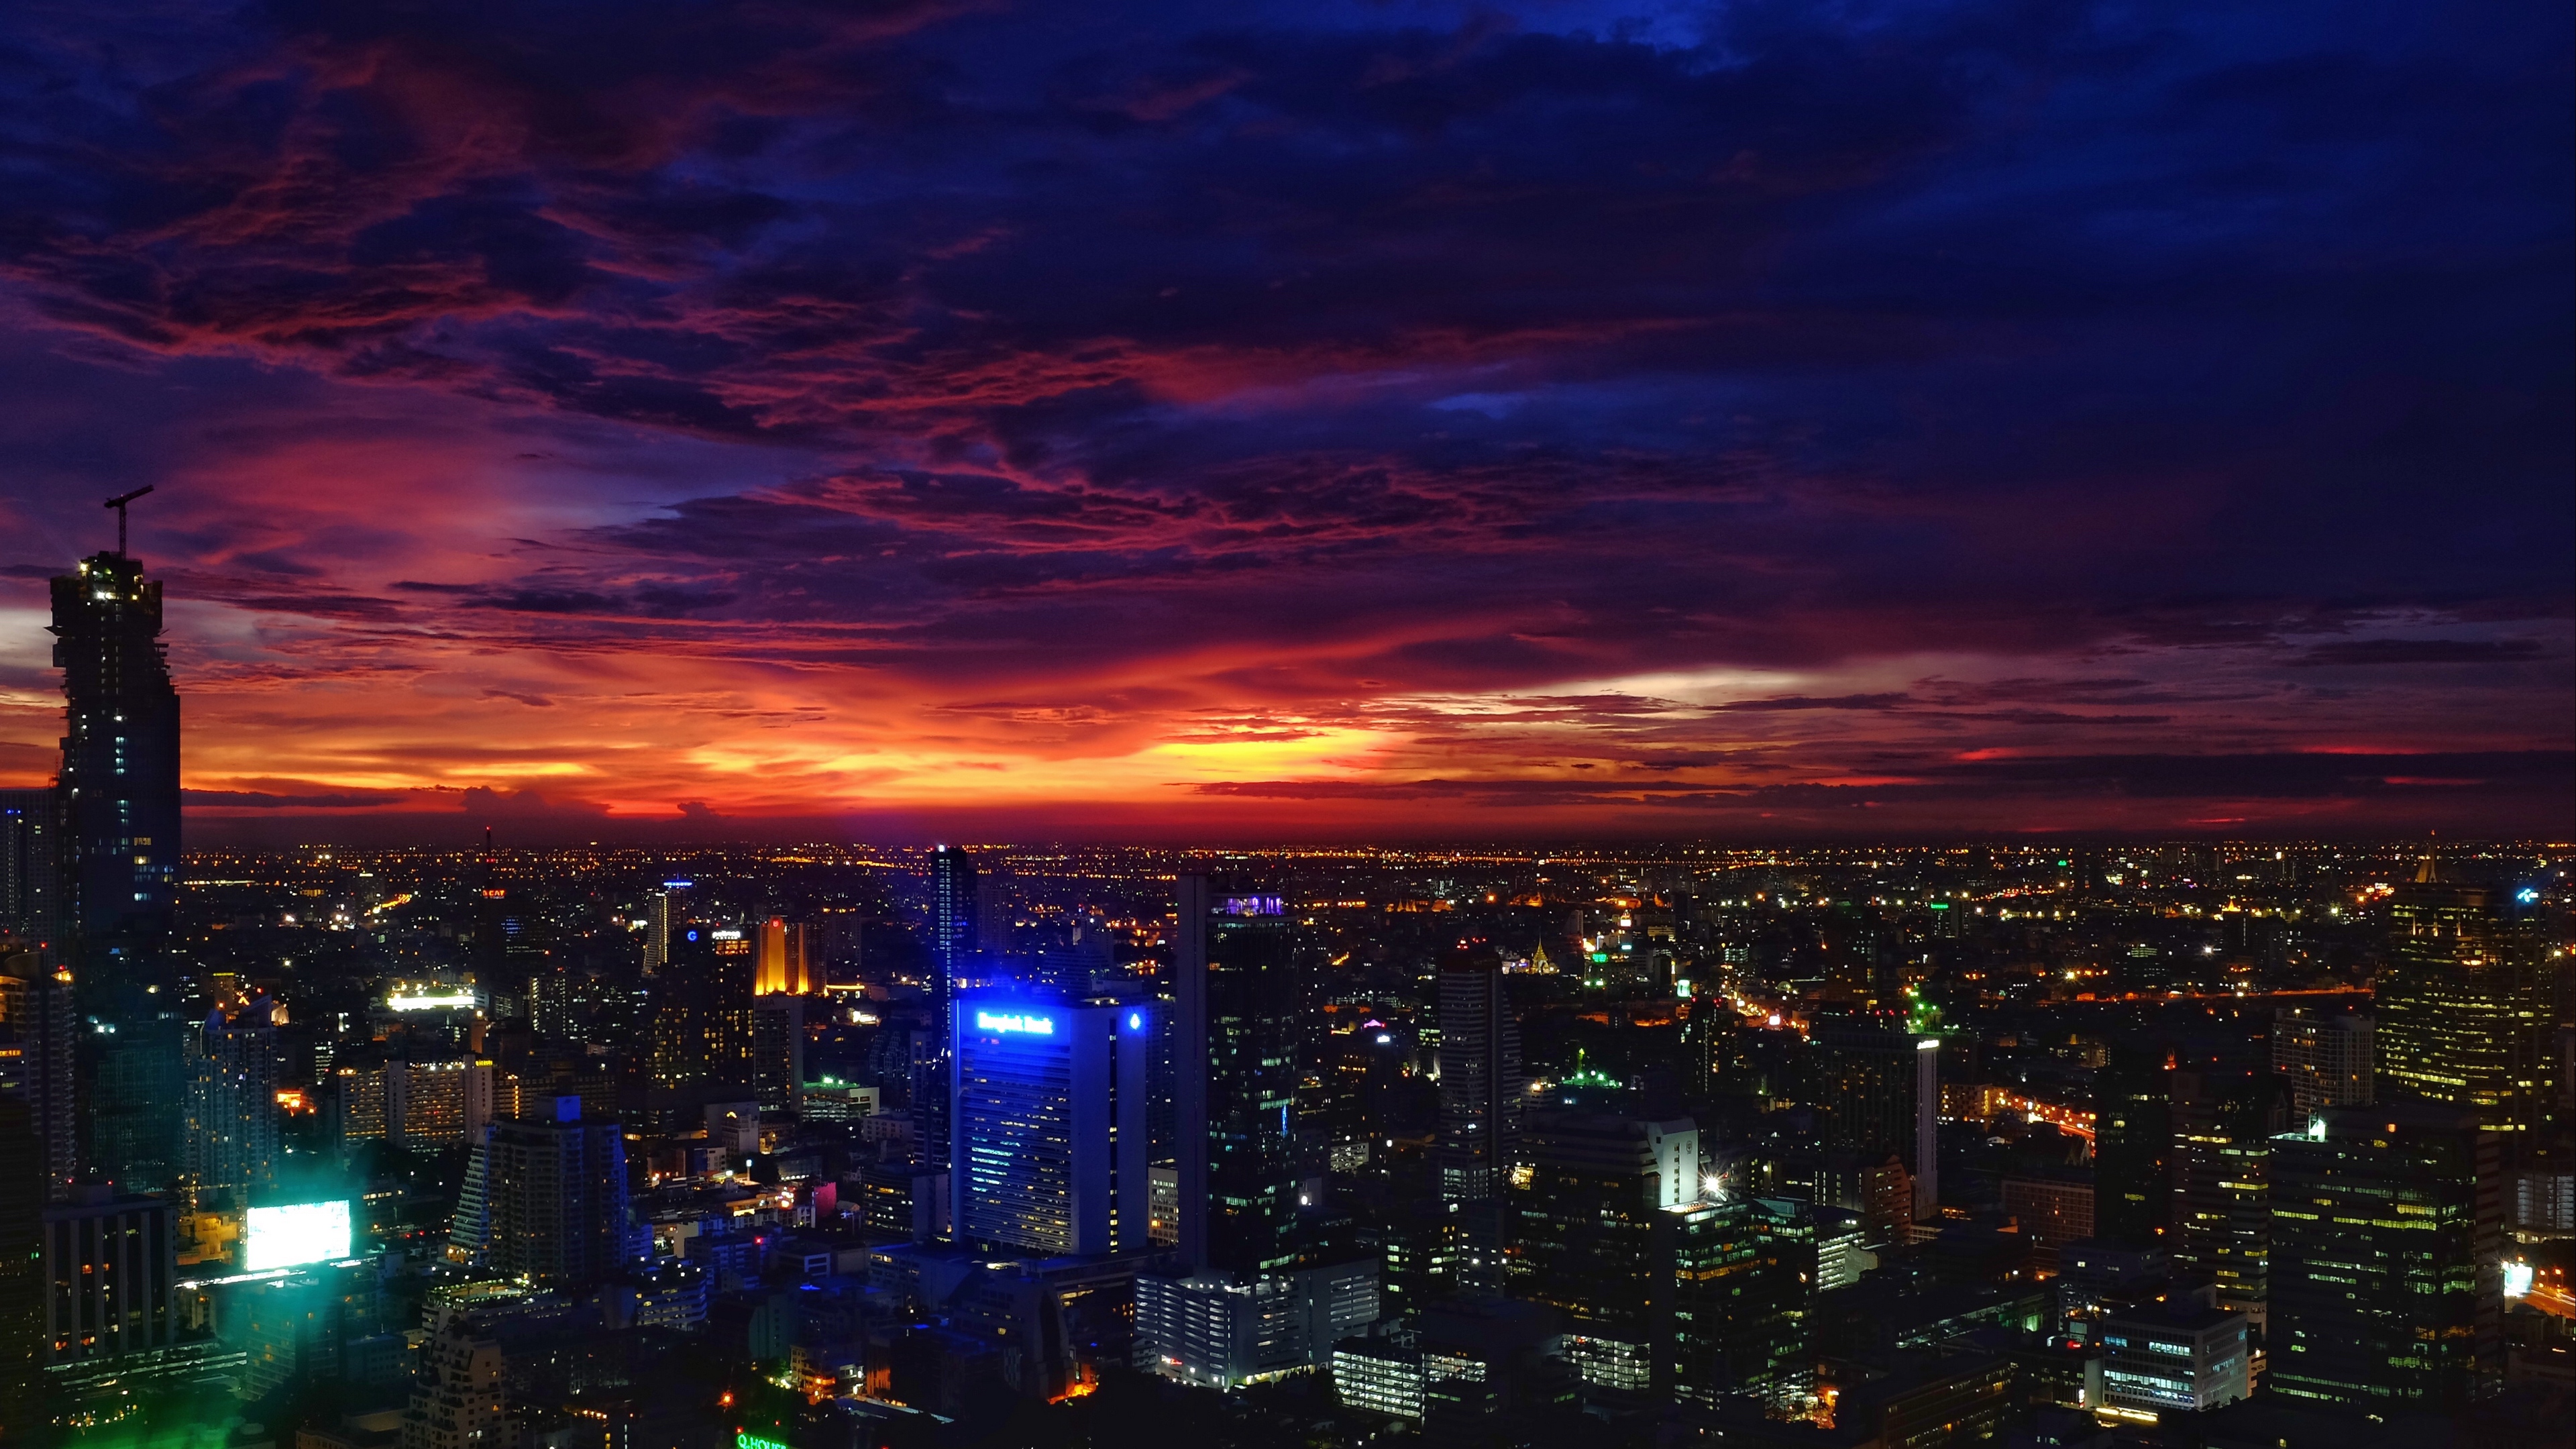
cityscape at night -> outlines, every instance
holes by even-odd
[[[0,927],[0,1449],[2567,1449],[2576,1419],[2576,16],[2559,6],[1356,0],[1048,6],[1013,0],[25,4],[0,10]]]

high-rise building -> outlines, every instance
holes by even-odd
[[[2169,1228],[2172,1205],[2172,1118],[2169,1086],[2174,1056],[2164,1045],[2143,1040],[2114,1042],[2095,1078],[2095,1237],[2129,1247],[2159,1242]]]
[[[1859,1024],[1821,1025],[1810,1034],[1818,1059],[1820,1116],[1828,1149],[1854,1152],[1869,1157],[1892,1153],[1902,1161],[1912,1181],[1912,1216],[1917,1222],[1937,1215],[1938,1201],[1939,1038]]]
[[[218,1009],[186,1039],[188,1185],[196,1211],[238,1210],[273,1186],[278,1162],[278,1007],[264,997],[231,1010]]]
[[[1525,1096],[1517,1019],[1505,992],[1500,956],[1487,945],[1462,946],[1441,963],[1438,974],[1439,1074],[1438,1160],[1442,1201],[1454,1204],[1483,1203],[1498,1197],[1517,1159]]]
[[[693,923],[676,928],[670,959],[651,984],[650,1086],[659,1094],[684,1094],[693,1089],[744,1090],[752,1083],[755,941],[745,928]]]
[[[2422,1101],[2472,1109],[2484,1125],[2506,1135],[2509,1155],[2519,1144],[2545,1140],[2556,1120],[2558,1064],[2554,1058],[2558,979],[2566,959],[2555,954],[2538,910],[2515,902],[2503,889],[2441,881],[2428,858],[2413,882],[2400,887],[2389,903],[2394,960],[2377,985],[2378,1093],[2382,1099]]]
[[[75,1086],[76,1018],[69,970],[47,965],[44,952],[0,949],[0,1022],[15,1053],[14,1083],[4,1089],[23,1102],[41,1147],[46,1198],[56,1201],[66,1195],[77,1172],[79,1122]]]
[[[2374,1094],[2373,1017],[2355,1013],[2327,1013],[2303,1006],[2281,1010],[2274,1019],[2271,1042],[2273,1066],[2287,1081],[2295,1124],[2327,1108],[2369,1102]]]
[[[1828,1276],[1823,1250],[1849,1218],[1839,1210],[1796,1201],[1743,1199],[1721,1204],[1693,1200],[1667,1210],[1663,1225],[1667,1241],[1658,1248],[1671,1273],[1669,1359],[1663,1381],[1674,1398],[1712,1406],[1728,1395],[1754,1396],[1782,1406],[1814,1389],[1813,1305]]]
[[[2269,1362],[2265,1382],[2274,1393],[2374,1410],[2455,1411],[2497,1385],[2503,1367],[2501,1254],[2504,1210],[2501,1142],[2470,1110],[2411,1102],[2326,1108],[2303,1130],[2273,1139]]]
[[[67,707],[61,776],[64,864],[60,880],[67,916],[80,950],[85,982],[114,963],[131,963],[158,947],[171,929],[180,854],[180,703],[163,656],[161,584],[144,579],[140,562],[118,551],[97,554],[52,581],[54,663],[63,670]]]
[[[813,949],[814,932],[809,925],[772,918],[762,923],[757,932],[755,995],[764,996],[783,993],[800,995],[817,993],[822,989],[820,962]]]
[[[753,1004],[753,1091],[761,1111],[795,1113],[803,1106],[806,1034],[804,996],[781,993],[755,997]]]
[[[1296,1215],[1297,1158],[1292,1114],[1299,1077],[1297,1011],[1308,961],[1279,897],[1246,891],[1218,894],[1206,877],[1184,876],[1177,883],[1178,930],[1172,1051],[1180,1252],[1191,1272],[1243,1276],[1285,1268],[1297,1261]]]
[[[35,1426],[41,1378],[39,1355],[43,1341],[46,1285],[41,1274],[46,1168],[45,1147],[23,1099],[0,1098],[0,1442],[26,1442]]]
[[[400,1430],[398,1449],[495,1449],[504,1442],[509,1428],[504,1406],[504,1354],[497,1340],[476,1330],[462,1314],[450,1320],[423,1345]]]
[[[116,1194],[110,1185],[85,1183],[75,1187],[69,1200],[44,1209],[42,1271],[46,1294],[42,1351],[47,1364],[90,1362],[168,1348],[181,1327],[174,1297],[177,1247],[172,1203],[158,1196]]]
[[[2240,1313],[2259,1326],[2265,1319],[2270,1228],[2269,1163],[2271,1138],[2288,1125],[2285,1090],[2281,1079],[2268,1071],[2193,1065],[2170,1073],[2170,1111],[2174,1136],[2170,1159],[2172,1182],[2169,1248],[2175,1266],[2214,1285],[2216,1306]]]
[[[651,895],[645,933],[644,970],[648,976],[657,973],[670,962],[675,929],[684,930],[687,914],[683,892],[694,884],[690,880],[665,880],[660,888]]]
[[[1077,1005],[1001,993],[969,992],[957,997],[951,1050],[953,1153],[950,1177],[952,1231],[959,1242],[1048,1255],[1141,1251],[1147,1244],[1150,1220],[1147,1048],[1153,1034],[1153,1009],[1143,1005]]]
[[[930,951],[938,977],[938,996],[943,1000],[952,993],[960,978],[968,974],[979,947],[977,869],[971,854],[960,847],[942,845],[934,847],[929,868],[932,903]]]
[[[1380,1301],[1377,1266],[1373,1262],[1353,1261],[1314,1266],[1241,1280],[1217,1275],[1177,1276],[1143,1273],[1136,1278],[1137,1335],[1149,1346],[1153,1368],[1164,1377],[1211,1388],[1234,1388],[1322,1366],[1331,1360],[1334,1345],[1379,1319]]]
[[[581,1097],[557,1096],[551,1118],[498,1121],[472,1153],[451,1240],[455,1253],[499,1272],[549,1286],[579,1286],[626,1272],[635,1260],[623,1136],[617,1123],[583,1119]]]
[[[0,938],[29,946],[58,939],[62,927],[57,890],[61,838],[57,793],[50,789],[0,790]]]
[[[1653,1385],[1655,1358],[1664,1339],[1658,1309],[1666,1299],[1657,1249],[1669,1229],[1660,1221],[1668,1210],[1696,1202],[1700,1194],[1698,1129],[1690,1119],[1651,1121],[1588,1113],[1530,1113],[1522,1132],[1530,1183],[1510,1194],[1511,1246],[1507,1269],[1509,1295],[1553,1306],[1567,1321],[1566,1357],[1585,1382],[1614,1391],[1643,1392]]]

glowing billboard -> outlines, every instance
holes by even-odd
[[[244,1270],[250,1272],[344,1259],[351,1255],[352,1233],[350,1202],[342,1201],[250,1208],[247,1214]]]
[[[1052,1018],[1029,1013],[977,1011],[975,1021],[977,1029],[1002,1034],[1023,1034],[1049,1036],[1054,1034],[1055,1025]]]

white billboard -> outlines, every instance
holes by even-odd
[[[351,1256],[352,1236],[350,1202],[342,1201],[250,1208],[247,1215],[244,1271],[255,1272],[310,1263],[342,1260]]]

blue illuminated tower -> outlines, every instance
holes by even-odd
[[[951,1046],[951,1221],[957,1242],[1048,1255],[1141,1251],[1148,1243],[1150,1158],[1147,1063],[1156,1025],[1150,1005],[1079,1005],[1001,992],[968,992],[956,998]]]

